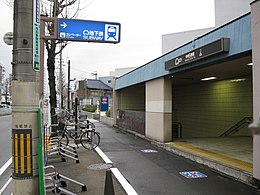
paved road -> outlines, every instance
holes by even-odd
[[[101,134],[101,142],[100,147],[104,152],[112,161],[114,166],[119,169],[119,170],[135,189],[139,195],[218,195],[239,195],[260,194],[260,191],[254,188],[221,175],[202,165],[196,163],[155,147],[146,141],[128,134],[125,134],[115,129],[109,128],[100,123],[96,123],[96,128]],[[208,176],[204,178],[188,179],[181,175],[180,172],[188,172],[191,171],[198,171]]]
[[[0,133],[1,131],[0,142],[1,154],[0,163],[0,167],[2,167],[9,158],[11,158],[11,123],[11,115],[7,115],[9,116],[0,116]]]
[[[11,130],[12,116],[10,115],[6,116],[0,116],[0,130],[1,134],[0,139],[0,169],[11,157]],[[0,177],[0,190],[6,182],[7,182],[11,175],[11,167],[9,167]],[[12,186],[9,186],[9,187],[5,192],[4,194],[10,194],[10,187]]]

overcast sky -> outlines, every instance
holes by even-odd
[[[115,22],[121,23],[121,42],[118,44],[96,43],[90,43],[74,42],[69,44],[63,53],[63,58],[66,63],[69,58],[71,61],[71,78],[83,79],[88,78],[94,78],[90,73],[97,72],[98,76],[108,76],[109,72],[115,70],[115,68],[132,67],[140,66],[160,56],[161,54],[161,36],[165,34],[210,27],[214,27],[214,0],[162,0],[158,1],[154,0],[133,0],[129,1],[115,0],[91,0],[92,3],[85,9],[81,13],[78,19]],[[1,39],[0,44],[0,63],[5,66],[6,72],[11,73],[12,47],[4,44],[3,37],[6,32],[12,31],[13,20],[12,11],[4,2],[6,0],[0,0],[1,17],[0,22],[1,27],[0,32]]]

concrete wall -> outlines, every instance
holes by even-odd
[[[259,86],[260,80],[260,76],[259,78],[260,72],[260,54],[259,56],[260,50],[260,13],[260,1],[258,0],[257,0],[252,3],[251,7],[252,17],[252,42],[253,74],[253,106],[254,108],[253,113],[254,121],[260,123],[260,84]],[[260,138],[260,134],[256,134],[254,135],[253,144],[253,177],[257,179],[258,180],[258,184],[260,187]]]
[[[252,117],[252,111],[253,107],[252,103],[252,82],[251,78],[247,78],[245,81],[237,82],[231,82],[231,80],[217,81],[210,81],[193,85],[173,88],[173,122],[180,122],[182,125],[182,133],[183,137],[210,137],[219,136],[246,116]],[[246,127],[242,129],[234,135],[243,135],[252,136],[246,124]]]
[[[250,12],[250,4],[253,0],[215,0],[215,27],[211,27],[203,29],[197,29],[190,31],[181,32],[163,35],[162,36],[162,54],[164,54],[188,42],[193,40],[197,37],[207,33],[208,32],[212,30],[216,27],[218,27],[235,19],[249,12]]]
[[[174,33],[162,35],[162,54],[164,54],[171,51],[172,50],[193,40],[197,37],[198,37],[208,32],[214,28],[204,28],[206,29],[201,29],[189,31]]]
[[[249,12],[250,12],[250,2],[251,4],[252,0],[215,0],[215,21],[216,27],[220,26],[224,24]]]
[[[116,123],[120,128],[124,128],[138,133],[144,135],[145,135],[145,112],[143,111],[124,110],[123,110],[117,110],[117,119]]]
[[[109,117],[104,116],[100,116],[100,122],[101,122],[109,126],[113,126],[114,124],[114,119]]]

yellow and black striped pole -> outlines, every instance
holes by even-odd
[[[16,178],[20,178],[31,177],[33,173],[32,168],[33,168],[32,163],[32,129],[13,129],[12,132],[12,151],[13,169],[12,167],[13,173],[13,177]]]

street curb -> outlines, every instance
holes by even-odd
[[[165,144],[151,139],[146,137],[145,136],[133,131],[129,130],[125,128],[122,128],[116,125],[114,125],[115,128],[121,131],[128,133],[145,140],[158,147],[165,150],[173,153],[177,155],[188,159],[198,163],[201,164],[205,165],[221,174],[222,174],[236,180],[251,186],[254,187],[258,187],[253,177],[253,175],[248,172],[229,166],[230,165],[221,164],[215,161],[198,156],[193,154],[186,151],[184,151],[174,147],[170,147]]]

